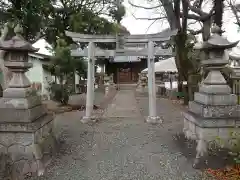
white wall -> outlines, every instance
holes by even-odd
[[[43,69],[43,64],[46,62],[43,62],[41,57],[35,56],[37,57],[29,56],[29,62],[31,62],[33,66],[34,67],[30,68],[28,72],[26,72],[26,76],[28,77],[31,83],[41,83],[42,85],[42,89],[39,93],[39,95],[42,95],[48,98],[49,98],[49,93],[48,89],[49,85],[49,82],[51,82],[56,78],[53,76],[47,71]],[[80,77],[76,74],[75,75],[75,85],[78,84],[79,84]],[[57,77],[57,83],[59,83],[59,79]]]
[[[39,95],[44,95],[48,98],[49,98],[49,94],[48,89],[49,84],[47,84],[53,80],[53,79],[50,73],[43,69],[43,65],[42,58],[37,57],[29,56],[29,62],[31,62],[33,66],[34,67],[30,68],[28,72],[26,72],[26,75],[29,79],[31,83],[41,83],[42,87],[41,91],[37,93],[39,93]]]
[[[29,56],[29,62],[33,63],[32,64],[32,68],[28,69],[30,70],[26,72],[26,75],[29,79],[31,83],[39,83],[43,84],[43,72],[42,63],[40,59],[36,57]],[[39,92],[40,94],[43,92]]]

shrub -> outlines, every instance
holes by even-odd
[[[240,164],[240,133],[236,131],[232,130],[234,131],[229,131],[229,134],[230,140],[228,140],[229,155],[231,155],[233,157],[236,164]],[[217,137],[217,141],[220,146],[224,147],[225,141],[227,140],[224,140],[219,137]]]
[[[217,169],[215,170],[211,169],[207,169],[206,172],[206,173],[211,175],[217,180],[236,180],[240,179],[240,135],[237,131],[233,131],[231,132],[230,133],[229,131],[231,140],[228,141],[229,145],[229,150],[230,148],[229,154],[233,157],[235,164],[235,165],[221,169]],[[217,137],[218,144],[222,145],[226,142],[224,140],[219,137]]]
[[[68,86],[64,84],[57,84],[53,82],[53,83],[50,84],[49,89],[51,95],[51,99],[55,100],[55,101],[59,102],[63,105],[67,105],[69,100],[69,95]]]

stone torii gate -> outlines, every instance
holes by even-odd
[[[121,36],[117,35],[95,35],[83,34],[67,31],[65,32],[67,36],[71,37],[74,42],[83,43],[88,43],[88,48],[84,50],[72,50],[71,55],[77,57],[88,57],[87,89],[86,110],[86,114],[82,121],[84,123],[85,123],[95,119],[92,115],[94,96],[94,72],[95,58],[97,57],[114,58],[120,56],[124,57],[129,56],[148,56],[148,81],[149,103],[149,115],[146,121],[150,123],[154,123],[161,122],[161,118],[157,116],[156,109],[156,93],[155,80],[154,57],[157,56],[172,55],[172,49],[163,49],[159,47],[155,47],[154,43],[166,42],[170,40],[171,36],[176,35],[177,30],[173,31],[169,30],[159,33],[155,34],[139,35],[127,35]],[[108,50],[96,49],[94,43],[116,43],[117,47],[116,50]],[[144,44],[145,48],[136,50],[125,47],[124,48],[124,44],[132,47],[137,44],[135,43]]]

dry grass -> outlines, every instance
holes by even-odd
[[[240,165],[234,165],[236,166],[225,167],[227,168],[212,170],[214,169],[207,169],[205,172],[205,173],[210,175],[216,179],[217,180],[240,180]]]

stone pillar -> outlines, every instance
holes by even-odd
[[[210,70],[207,76],[201,83],[199,87],[199,92],[195,92],[194,97],[194,101],[189,102],[189,110],[183,113],[184,117],[184,128],[183,130],[185,135],[188,139],[197,140],[197,153],[196,158],[194,163],[194,167],[196,167],[198,163],[200,158],[207,152],[207,148],[210,144],[210,142],[215,142],[216,144],[230,148],[231,132],[234,131],[240,132],[240,128],[234,128],[239,126],[240,122],[239,113],[240,115],[240,108],[237,104],[237,96],[231,93],[231,88],[227,85],[226,81],[220,71],[228,63],[228,59],[226,57],[224,53],[225,49],[231,48],[237,45],[238,42],[231,43],[218,34],[221,28],[215,27],[212,30],[213,35],[199,48],[209,54],[209,59],[202,60],[202,65]],[[217,141],[220,137],[221,142]]]
[[[94,65],[95,65],[94,48],[94,44],[93,42],[89,42],[88,47],[88,64],[87,81],[87,89],[86,106],[86,113],[84,117],[82,118],[81,122],[86,123],[94,119],[92,116],[93,111],[94,95],[94,74],[95,70]]]
[[[0,121],[0,152],[2,157],[8,157],[6,158],[0,158],[1,161],[6,161],[11,162],[11,167],[6,166],[11,174],[5,174],[5,176],[10,176],[12,180],[23,180],[25,175],[41,175],[44,173],[45,165],[47,164],[55,150],[56,146],[56,141],[52,130],[53,126],[53,115],[48,113],[46,108],[41,104],[41,97],[37,95],[36,91],[31,88],[31,84],[29,80],[25,75],[25,72],[32,67],[32,64],[28,62],[28,53],[35,52],[39,49],[33,48],[31,44],[24,40],[21,35],[22,29],[19,25],[14,30],[16,34],[11,40],[0,42],[0,49],[6,51],[5,65],[13,74],[8,86],[3,93],[3,98],[0,99],[0,112],[1,116]]]
[[[148,116],[146,121],[149,123],[156,123],[161,122],[161,118],[156,115],[156,92],[155,75],[155,70],[154,53],[154,45],[153,41],[149,41],[148,46],[148,84],[149,102],[149,116]]]

